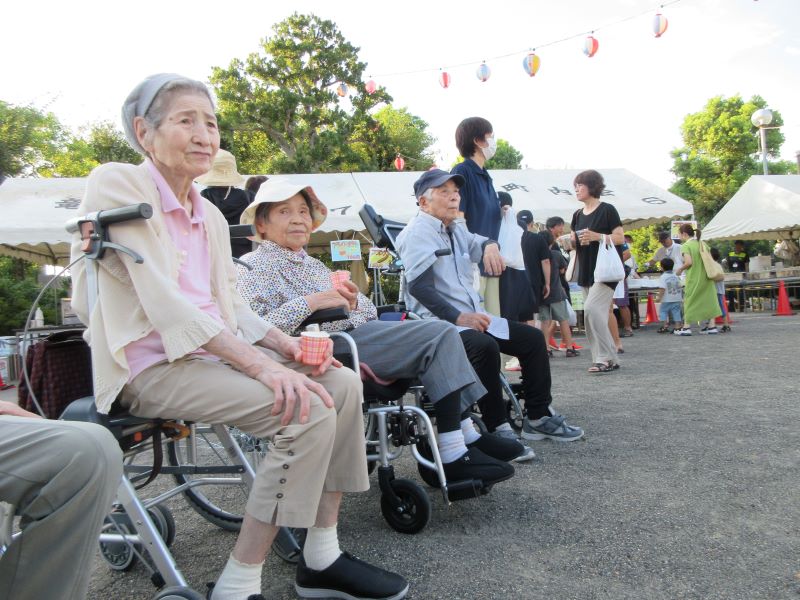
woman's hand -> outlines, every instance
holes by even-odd
[[[310,411],[310,394],[313,393],[320,397],[326,407],[333,408],[335,403],[323,386],[306,376],[285,367],[263,355],[263,361],[247,368],[244,373],[260,382],[273,391],[274,397],[274,402],[271,414],[275,416],[282,414],[281,424],[285,426],[290,424],[294,418],[296,411],[298,414],[298,423],[303,424],[308,422]]]
[[[359,291],[357,286],[351,281],[345,281],[335,290],[348,302],[349,308],[352,311],[357,308]]]
[[[304,297],[311,311],[315,312],[322,309],[339,308],[350,309],[350,303],[340,292],[335,289],[330,289],[324,291],[311,294]]]
[[[599,242],[603,239],[603,234],[586,229],[584,229],[579,231],[579,240],[581,245],[587,245],[593,242]]]
[[[276,327],[268,331],[261,345],[277,352],[287,359],[292,360],[298,363],[302,363],[302,355],[301,338],[288,336]],[[340,367],[343,365],[333,357],[333,341],[329,340],[328,345],[323,362],[315,367],[312,372],[312,376],[319,376],[326,372],[331,366]]]

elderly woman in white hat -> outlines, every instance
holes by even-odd
[[[245,182],[245,178],[238,173],[236,160],[233,154],[225,150],[220,149],[214,159],[211,171],[197,178],[196,182],[206,187],[199,193],[217,207],[226,219],[229,225],[239,224],[241,215],[252,199],[251,195],[241,187]],[[233,256],[238,258],[252,250],[252,244],[248,239],[236,238],[231,241],[232,252]]]
[[[403,577],[373,567],[339,551],[336,526],[342,493],[368,489],[359,379],[351,370],[338,367],[329,354],[317,368],[300,365],[300,342],[255,315],[235,290],[227,222],[218,210],[200,196],[192,181],[209,170],[220,145],[213,101],[204,84],[172,74],[151,75],[135,87],[123,105],[123,122],[129,143],[146,158],[140,166],[110,163],[96,168],[89,177],[81,211],[88,212],[147,202],[153,206],[153,218],[114,226],[113,241],[136,250],[145,260],[137,266],[127,255],[110,251],[99,265],[99,297],[90,318],[86,304],[86,273],[80,261],[73,271],[74,307],[87,327],[93,358],[95,394],[99,412],[107,413],[118,396],[133,415],[229,424],[272,442],[251,489],[239,538],[210,596],[214,600],[259,600],[262,565],[279,526],[309,527],[309,536],[297,575],[297,592],[303,597],[402,598],[408,587]],[[81,254],[81,241],[73,241],[73,259]]]
[[[491,434],[481,435],[474,430],[469,414],[472,405],[486,393],[467,357],[456,327],[450,323],[430,320],[378,321],[376,307],[349,280],[333,286],[330,270],[322,262],[303,251],[312,232],[322,224],[328,211],[310,186],[279,176],[264,182],[251,205],[242,214],[242,224],[255,224],[258,249],[242,257],[253,269],[239,268],[237,288],[255,312],[290,335],[296,335],[301,324],[312,312],[320,309],[342,307],[349,311],[348,318],[322,325],[328,331],[348,330],[359,348],[362,376],[379,381],[412,378],[421,379],[436,411],[440,451],[448,480],[479,479],[488,484],[508,479],[515,471],[506,461],[533,459],[534,453],[514,439],[504,439]]]

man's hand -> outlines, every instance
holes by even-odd
[[[483,260],[484,268],[487,274],[493,276],[500,276],[506,267],[503,259],[500,254],[499,247],[496,243],[486,245],[484,251]]]
[[[318,395],[327,408],[333,408],[334,403],[331,397],[321,384],[270,359],[265,354],[259,364],[250,365],[245,371],[247,375],[260,382],[273,391],[274,395],[274,402],[271,414],[276,416],[282,413],[281,424],[285,426],[291,423],[294,418],[295,412],[298,412],[298,423],[303,424],[308,422],[310,411],[310,392]]]
[[[313,293],[304,297],[311,311],[315,312],[322,309],[339,308],[350,309],[350,303],[346,298],[335,289],[330,289],[325,291]]]
[[[353,282],[348,280],[342,283],[336,290],[348,303],[349,308],[351,311],[356,309],[358,301],[358,295],[359,291],[357,286]]]
[[[542,294],[543,299],[546,299],[550,294],[550,287],[549,283],[545,283],[543,287],[543,296]]]
[[[40,415],[27,411],[16,404],[8,401],[0,401],[0,416],[4,415],[22,417],[42,419]]]
[[[461,313],[457,319],[455,324],[459,326],[466,327],[482,332],[486,331],[491,321],[490,316],[482,313]]]

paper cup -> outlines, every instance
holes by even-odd
[[[301,332],[301,341],[302,363],[308,365],[318,365],[323,362],[327,353],[330,337],[328,333],[316,331],[317,332]]]
[[[345,281],[350,281],[350,272],[345,270],[338,270],[331,273],[331,283],[334,289],[342,286]]]

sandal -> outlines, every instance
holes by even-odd
[[[573,347],[574,348],[567,348],[566,351],[566,356],[567,358],[571,357],[575,357],[579,356],[579,352]]]
[[[625,338],[633,337],[633,331],[626,330],[622,330],[624,331],[620,334],[620,337]]]
[[[620,369],[620,364],[615,362],[609,362],[608,365],[610,370],[616,370]]]
[[[625,351],[624,348],[620,347],[621,348],[617,348],[616,352],[618,353],[616,354],[624,354]]]
[[[662,334],[668,333],[672,333],[673,329],[672,331],[669,327],[661,326],[657,331],[657,333]]]
[[[605,363],[595,363],[588,369],[588,373],[594,374],[599,373],[604,373],[612,371],[613,367],[609,364]]]

